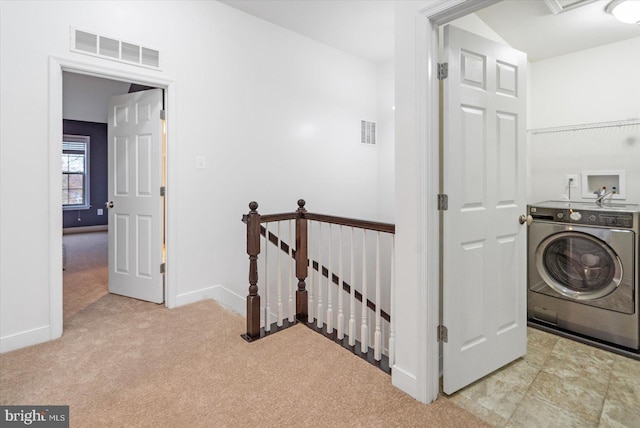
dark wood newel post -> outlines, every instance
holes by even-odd
[[[308,273],[308,246],[307,219],[303,216],[306,212],[304,199],[299,199],[298,204],[296,223],[296,252],[295,256],[296,266],[296,276],[298,280],[298,289],[296,292],[296,316],[297,320],[306,322],[308,318],[308,294],[306,288],[306,280]]]
[[[246,335],[248,340],[260,337],[260,297],[258,294],[258,255],[260,252],[260,215],[257,211],[258,203],[254,201],[249,204],[250,212],[245,216],[247,227],[247,252],[250,261],[249,268],[249,294],[247,297],[247,308],[246,313],[247,331]]]

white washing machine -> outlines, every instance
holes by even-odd
[[[640,351],[639,282],[638,256],[640,251],[638,242],[639,224],[639,211],[637,206],[612,204],[602,206],[592,203],[549,201],[528,206],[528,212],[533,220],[528,229],[528,316],[530,321],[566,332],[573,333],[637,353]]]

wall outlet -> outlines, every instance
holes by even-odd
[[[97,209],[97,215],[101,216],[102,214],[103,216],[103,209]]]

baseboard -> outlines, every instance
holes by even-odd
[[[246,313],[246,298],[235,293],[220,285],[215,286],[209,287],[194,291],[182,294],[176,295],[176,307],[193,303],[207,299],[214,299],[222,306],[244,317]]]
[[[51,330],[49,325],[33,329],[18,333],[6,336],[0,338],[0,353],[8,352],[45,342],[51,340]]]
[[[108,229],[108,225],[95,225],[93,226],[84,226],[68,228],[63,228],[63,234],[67,234],[84,233],[90,232],[107,231]]]
[[[396,387],[406,393],[412,397],[416,398],[418,396],[417,392],[417,378],[412,374],[401,368],[396,364],[392,368],[392,385]]]

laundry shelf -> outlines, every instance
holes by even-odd
[[[601,122],[585,124],[573,125],[557,127],[542,128],[527,130],[533,134],[540,134],[573,131],[617,127],[640,125],[640,119],[626,119],[628,120],[615,121]]]

